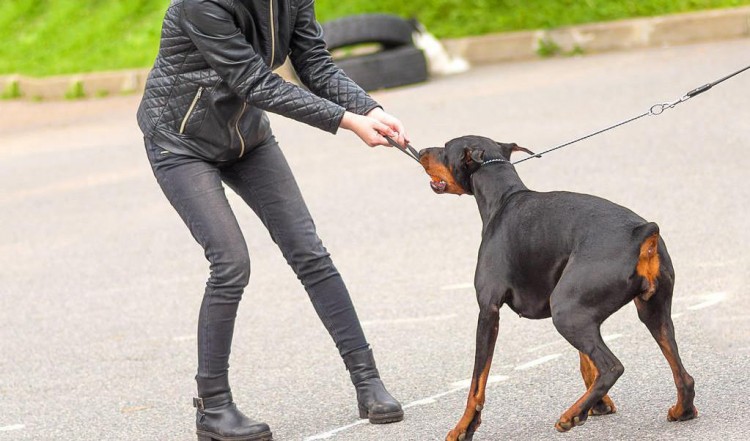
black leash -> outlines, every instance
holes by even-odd
[[[714,86],[727,80],[749,69],[750,65],[724,77],[711,83],[706,84],[690,91],[680,98],[672,102],[655,104],[646,112],[634,117],[587,135],[549,149],[542,152],[514,162],[512,164],[518,164],[533,158],[541,158],[543,155],[570,145],[602,133],[634,121],[646,116],[657,116],[663,113],[665,110],[673,108],[677,105],[682,103],[696,96],[709,90]]]
[[[589,138],[639,119],[646,116],[658,116],[668,109],[674,108],[675,106],[711,89],[712,87],[721,83],[741,73],[750,69],[750,65],[717,80],[699,87],[688,92],[683,96],[673,102],[656,104],[650,107],[648,111],[636,116],[592,133],[549,149],[542,152],[511,163],[515,165],[534,158],[542,158],[543,155]],[[419,153],[408,143],[404,146],[399,145],[392,138],[385,136],[390,145],[405,153],[405,154],[419,163]]]

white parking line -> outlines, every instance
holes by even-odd
[[[540,358],[520,365],[513,368],[516,370],[525,370],[545,363],[558,358],[563,354],[553,354],[546,356]]]
[[[510,377],[503,375],[490,375],[487,380],[487,384],[497,383],[498,382],[507,380]],[[467,388],[471,386],[472,379],[468,379],[455,382],[451,385],[458,388]]]
[[[696,310],[703,309],[708,307],[713,306],[721,302],[726,299],[727,293],[725,292],[720,292],[716,293],[709,294],[705,296],[709,299],[699,304],[687,307],[688,310]]]
[[[457,387],[453,389],[443,392],[437,394],[426,398],[414,401],[403,406],[404,409],[408,408],[435,403],[437,399],[442,397],[465,389],[463,386],[461,387]]]
[[[537,346],[530,348],[526,349],[526,352],[534,352],[540,349],[543,349],[552,346],[564,343],[568,343],[564,340],[560,338],[559,340]]]
[[[304,441],[309,441],[327,439],[332,437],[338,433],[359,425],[362,425],[369,422],[367,419],[362,419],[354,423],[344,426],[319,434],[304,438]]]
[[[606,342],[618,339],[624,336],[622,335],[624,334],[610,334],[612,335],[607,335],[602,337],[602,339]]]
[[[5,432],[10,431],[21,430],[27,427],[23,424],[14,424],[16,425],[12,425],[0,427],[0,432]]]
[[[548,347],[563,344],[570,344],[562,338],[561,338],[556,341],[550,342],[524,350],[528,353],[535,352],[541,349],[548,348]],[[605,342],[614,340],[623,337],[623,334],[612,334],[610,335],[603,336],[603,339]]]

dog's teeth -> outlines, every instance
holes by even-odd
[[[476,411],[479,412],[481,412],[483,410],[483,406],[481,405],[477,405],[476,407]]]
[[[463,433],[458,436],[458,441],[464,441],[466,437],[466,435],[467,434]]]

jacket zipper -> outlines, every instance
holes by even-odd
[[[179,133],[183,135],[188,121],[198,102],[202,95],[204,89],[201,85],[198,90],[181,124]]]
[[[273,69],[275,58],[275,30],[274,13],[274,9],[273,0],[269,0],[270,12],[271,37],[272,46],[271,47],[271,59],[269,67]]]
[[[247,107],[247,103],[245,101],[243,104],[242,110],[239,116],[235,125],[235,129],[238,136],[240,140],[241,146],[241,150],[239,156],[240,159],[244,154],[245,150],[245,142],[239,128],[240,119],[241,120]]]

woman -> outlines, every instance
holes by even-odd
[[[334,341],[355,386],[360,416],[374,423],[396,422],[403,418],[402,406],[385,390],[345,285],[321,242],[293,176],[271,130],[266,111],[277,113],[335,134],[340,127],[354,132],[369,146],[388,145],[383,135],[392,136],[400,143],[406,142],[403,124],[386,112],[332,63],[314,13],[314,0],[173,0],[164,18],[160,50],[147,82],[138,117],[152,169],[161,188],[205,252],[211,268],[198,320],[198,371],[196,377],[198,392],[196,422],[199,440],[227,440],[240,441],[272,439],[268,425],[246,418],[234,405],[228,380],[228,362],[237,307],[249,278],[250,264],[246,244],[224,193],[223,182],[236,192],[258,215],[305,288],[317,312]],[[271,71],[282,64],[288,55],[306,89],[287,83]]]

